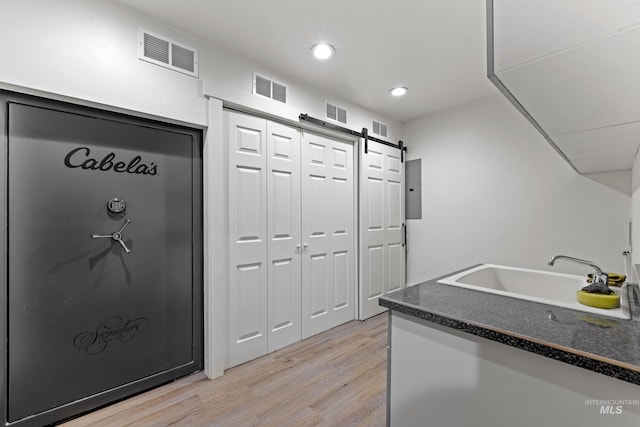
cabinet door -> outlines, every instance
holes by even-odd
[[[303,136],[302,153],[302,242],[302,336],[305,338],[353,319],[355,315],[355,242],[354,190],[353,145],[306,132]]]
[[[267,353],[268,338],[267,305],[267,225],[266,206],[267,202],[266,143],[266,123],[264,119],[233,113],[225,112],[225,128],[229,154],[229,258],[230,262],[229,275],[229,366],[234,366]]]
[[[295,342],[301,340],[301,299],[300,218],[300,134],[298,130],[272,122],[267,122],[267,148],[268,160],[267,194],[268,274],[268,351],[271,352]]]
[[[361,261],[359,318],[363,320],[386,310],[378,305],[378,298],[405,286],[405,249],[403,245],[404,203],[404,179],[403,175],[404,165],[401,161],[400,150],[374,142],[369,141],[367,153],[361,152],[362,159],[360,220],[361,228],[361,248],[360,253]]]

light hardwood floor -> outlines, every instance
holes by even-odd
[[[362,321],[353,321],[242,365],[227,370],[224,376],[210,381],[200,372],[65,423],[64,427],[93,426],[230,426],[384,426],[386,421],[387,313]]]

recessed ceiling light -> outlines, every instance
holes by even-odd
[[[313,46],[311,50],[315,58],[321,60],[325,60],[331,57],[335,53],[335,48],[329,44],[324,43],[320,43]]]
[[[390,90],[390,94],[395,97],[399,97],[404,95],[408,92],[408,88],[406,87],[395,87]]]

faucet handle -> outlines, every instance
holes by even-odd
[[[594,293],[608,295],[614,293],[608,286],[608,273],[603,272],[593,275],[593,280],[591,284],[581,289],[584,291],[590,293]]]
[[[604,285],[600,283],[593,283],[589,285],[582,288],[582,292],[583,291],[590,293],[602,294],[607,295],[614,293],[608,286],[609,285]]]

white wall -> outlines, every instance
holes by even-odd
[[[0,56],[2,64],[0,68],[0,87],[33,90],[101,105],[108,109],[123,110],[201,126],[207,126],[206,104],[198,79],[145,62],[137,59],[137,40],[139,27],[166,37],[199,50],[200,80],[204,81],[205,93],[220,99],[297,121],[299,113],[306,113],[319,118],[324,118],[324,101],[332,101],[350,110],[348,127],[358,130],[371,127],[371,119],[375,118],[388,124],[390,140],[400,140],[401,126],[399,122],[360,108],[337,97],[333,97],[245,58],[228,52],[201,38],[139,13],[112,0],[0,0]],[[252,78],[254,70],[289,85],[289,101],[287,105],[252,94]]]
[[[310,87],[239,56],[230,53],[205,40],[132,10],[112,0],[0,0],[0,87],[163,120],[207,128],[204,151],[205,311],[205,372],[212,377],[223,374],[226,339],[226,266],[227,194],[221,113],[223,101],[296,121],[301,112],[323,119],[325,101],[332,101],[349,110],[349,128],[357,130],[371,126],[372,117],[388,124],[390,140],[398,140],[401,136],[401,124]],[[200,80],[137,59],[139,27],[199,50]],[[289,101],[287,105],[252,94],[252,80],[254,70],[288,85]],[[217,99],[206,100],[202,93]]]
[[[422,220],[408,220],[408,262],[407,283],[413,284],[478,263],[493,263],[582,274],[590,272],[588,268],[563,262],[551,268],[545,264],[553,254],[563,254],[591,260],[607,271],[624,272],[622,251],[627,249],[630,197],[622,192],[576,174],[514,107],[499,95],[406,123],[402,134],[408,145],[408,159],[422,158]]]
[[[198,98],[198,81],[194,78],[137,60],[137,26],[149,25],[156,29],[160,27],[131,14],[128,10],[106,1],[63,0],[54,2],[43,0],[0,0],[0,55],[3,59],[0,69],[0,82],[104,105],[110,108],[129,110],[201,125],[206,124],[206,104],[204,98]],[[180,34],[185,44],[194,43],[193,39]]]

